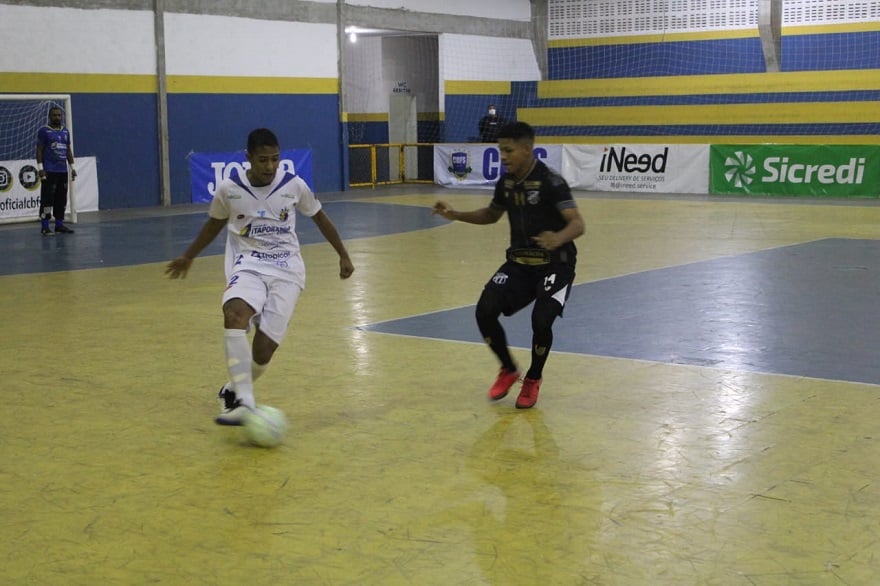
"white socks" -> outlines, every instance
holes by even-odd
[[[252,361],[251,365],[252,379],[254,382],[268,369],[268,364],[262,365],[256,363]]]
[[[268,369],[268,364],[261,365],[253,361],[251,348],[245,330],[228,329],[224,331],[228,373],[230,380],[226,383],[226,387],[235,391],[236,397],[249,407],[255,407],[253,384]],[[241,365],[250,365],[248,370]],[[246,377],[249,369],[250,377]],[[244,344],[239,340],[244,339]]]
[[[246,330],[230,329],[224,330],[226,356],[228,373],[237,398],[244,405],[251,408],[256,408],[253,392],[252,353]]]

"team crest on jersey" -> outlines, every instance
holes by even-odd
[[[532,205],[534,205],[540,202],[540,190],[529,190],[527,193],[527,202]]]
[[[505,285],[509,277],[506,273],[501,272],[497,272],[492,278],[492,283],[499,285]]]
[[[280,211],[279,215],[279,219],[282,221],[286,221],[289,217],[289,211],[286,207]]]
[[[453,152],[450,157],[450,165],[447,170],[460,180],[463,180],[472,170],[468,162],[468,156],[467,152],[460,151],[458,152]]]

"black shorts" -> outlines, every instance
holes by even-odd
[[[68,173],[47,172],[45,178],[41,180],[41,207],[51,207],[62,200],[57,198],[66,198],[68,187]]]
[[[562,315],[562,310],[570,293],[575,274],[574,267],[566,263],[551,263],[544,265],[523,265],[509,260],[499,268],[485,286],[485,290],[497,293],[503,301],[501,307],[504,315],[509,316],[519,311],[537,299],[553,298],[559,305],[559,315]]]

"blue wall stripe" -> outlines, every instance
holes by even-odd
[[[682,75],[756,73],[766,71],[760,38],[737,39],[587,46],[552,48],[548,50],[549,80]],[[799,71],[853,69],[871,69],[880,67],[880,32],[855,32],[845,33],[783,36],[781,43],[781,67],[783,71]]]
[[[158,148],[157,100],[154,94],[115,94],[76,94],[71,96],[74,124],[74,144],[76,156],[96,156],[99,185],[100,209],[112,209],[161,205]]]
[[[548,52],[549,80],[681,75],[748,73],[763,72],[765,68],[760,38],[653,43],[628,45],[610,45],[552,48]]]
[[[221,152],[243,150],[246,146],[247,135],[253,128],[266,127],[275,131],[283,148],[313,149],[313,175],[316,192],[336,191],[342,189],[340,130],[337,95],[274,95],[174,94],[168,96],[168,121],[170,140],[171,178],[174,203],[188,202],[190,194],[188,156],[192,152]]]

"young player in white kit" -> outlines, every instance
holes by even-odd
[[[255,407],[254,381],[263,373],[285,335],[300,293],[305,285],[305,269],[295,228],[296,211],[311,218],[339,256],[340,278],[347,279],[355,271],[350,257],[334,225],[306,183],[296,175],[279,169],[280,147],[276,136],[269,129],[255,129],[248,135],[247,156],[250,167],[243,176],[233,172],[230,178],[220,182],[209,209],[209,218],[186,251],[167,265],[166,272],[170,278],[184,278],[194,259],[226,226],[227,236],[225,268],[227,283],[223,296],[225,347],[229,380],[220,390],[221,414],[214,420],[220,425],[241,425],[246,411]],[[247,339],[251,324],[256,326],[252,347]]]

